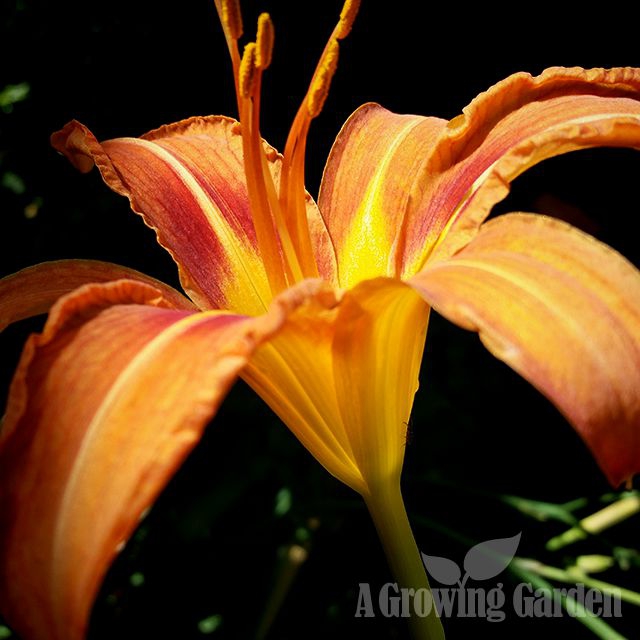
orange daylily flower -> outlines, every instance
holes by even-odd
[[[565,152],[602,145],[640,148],[640,69],[550,69],[537,77],[515,74],[480,95],[454,120],[394,114],[375,104],[364,105],[351,116],[339,134],[327,162],[317,203],[304,191],[304,157],[309,124],[320,112],[336,67],[339,41],[349,33],[359,3],[348,1],[322,57],[281,156],[259,137],[260,79],[270,62],[274,30],[266,13],[260,17],[256,41],[238,53],[242,24],[237,2],[216,1],[234,66],[240,121],[220,116],[190,118],[141,136],[98,142],[87,128],[74,121],[53,136],[53,145],[84,173],[96,165],[109,188],[126,197],[177,262],[185,295],[139,272],[107,263],[73,260],[41,264],[0,280],[0,328],[28,316],[50,311],[43,333],[29,337],[14,378],[0,437],[0,610],[23,638],[79,639],[84,636],[91,605],[110,562],[202,433],[235,378],[242,375],[328,471],[364,496],[399,580],[411,585],[427,584],[400,499],[399,485],[406,435],[431,307],[461,327],[478,332],[486,347],[544,393],[577,429],[613,486],[631,478],[640,468],[640,273],[617,252],[567,224],[537,214],[511,213],[484,223],[493,205],[505,197],[511,181],[536,162]],[[442,638],[438,617],[428,619],[419,637]]]

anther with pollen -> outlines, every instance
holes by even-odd
[[[329,92],[331,81],[337,68],[339,53],[339,45],[337,39],[332,39],[328,43],[322,58],[317,69],[308,92],[307,101],[307,109],[311,118],[315,118],[321,112]]]
[[[238,85],[240,94],[244,98],[249,98],[252,94],[254,86],[257,67],[256,62],[256,52],[257,48],[256,43],[252,42],[245,46],[239,69],[239,76]]]
[[[222,11],[221,12],[221,21],[223,25],[223,29],[234,39],[237,40],[243,35],[243,26],[242,17],[239,0],[221,0]]]
[[[360,0],[346,0],[346,1],[341,12],[339,22],[334,32],[334,36],[339,40],[344,39],[350,32],[358,12],[360,4]]]
[[[268,13],[262,13],[259,17],[258,21],[256,43],[257,44],[255,65],[261,70],[268,68],[271,63],[275,36],[273,23]]]

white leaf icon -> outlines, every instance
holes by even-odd
[[[422,558],[428,573],[442,584],[448,585],[452,585],[460,581],[461,574],[460,569],[456,563],[446,558],[437,556],[432,556],[422,553]]]
[[[464,560],[464,567],[467,574],[475,580],[486,580],[495,577],[507,567],[515,554],[521,537],[521,532],[510,538],[504,538],[489,540],[478,544],[472,547],[467,553]]]

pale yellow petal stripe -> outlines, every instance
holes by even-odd
[[[380,276],[395,276],[397,272],[394,250],[406,210],[410,204],[411,186],[429,154],[431,145],[447,122],[439,119],[394,114],[376,104],[366,104],[355,111],[345,124],[337,137],[326,165],[319,196],[319,206],[328,228],[337,256],[340,287],[349,288],[363,280]]]
[[[221,255],[217,256],[218,266],[211,265],[212,274],[216,272],[225,302],[225,308],[236,310],[251,314],[259,314],[267,309],[271,298],[271,294],[263,263],[255,245],[251,245],[247,236],[240,235],[230,227],[229,221],[200,182],[208,177],[187,166],[187,158],[181,158],[162,146],[161,142],[130,138],[118,139],[118,146],[132,156],[147,157],[152,156],[157,159],[157,165],[163,167],[162,171],[172,171],[194,200],[194,204],[204,217],[211,228],[216,239]],[[223,265],[233,265],[232,273],[225,273],[225,269],[217,271]],[[117,158],[118,151],[112,143],[109,148],[113,157]]]

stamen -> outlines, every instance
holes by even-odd
[[[350,32],[358,12],[360,5],[360,0],[346,0],[341,11],[339,22],[334,31],[334,37],[339,40],[345,38]]]
[[[360,5],[360,0],[345,0],[340,17],[327,44],[311,81],[310,86],[293,122],[285,147],[279,189],[275,187],[260,135],[259,116],[262,72],[271,65],[274,41],[274,26],[268,13],[261,14],[258,20],[256,41],[247,45],[240,58],[237,42],[243,31],[239,0],[214,0],[220,17],[232,60],[241,126],[246,179],[251,211],[259,247],[265,266],[273,295],[296,282],[308,277],[319,277],[307,218],[304,179],[304,161],[307,135],[311,121],[322,111],[337,66],[339,51],[338,41],[349,34]]]
[[[239,69],[238,87],[240,95],[244,98],[249,98],[252,94],[255,83],[256,71],[256,43],[252,42],[245,46]]]
[[[241,59],[239,54],[237,39],[243,34],[239,0],[214,0],[232,59],[243,147],[245,173],[251,213],[258,242],[259,250],[264,263],[272,294],[276,295],[290,284],[304,279],[280,209],[276,191],[266,158],[259,129],[260,93],[262,72],[270,65],[274,38],[273,24],[267,13],[259,17],[256,41],[246,45]]]
[[[257,42],[256,65],[259,69],[264,70],[271,64],[274,41],[274,26],[268,13],[262,13],[259,17],[258,22],[256,44]]]
[[[321,111],[327,98],[331,82],[337,68],[339,52],[339,45],[337,39],[331,39],[328,44],[318,66],[307,95],[307,109],[311,118],[315,118]]]
[[[221,0],[221,22],[226,33],[228,33],[231,38],[237,40],[243,35],[243,26],[242,17],[239,0]]]

